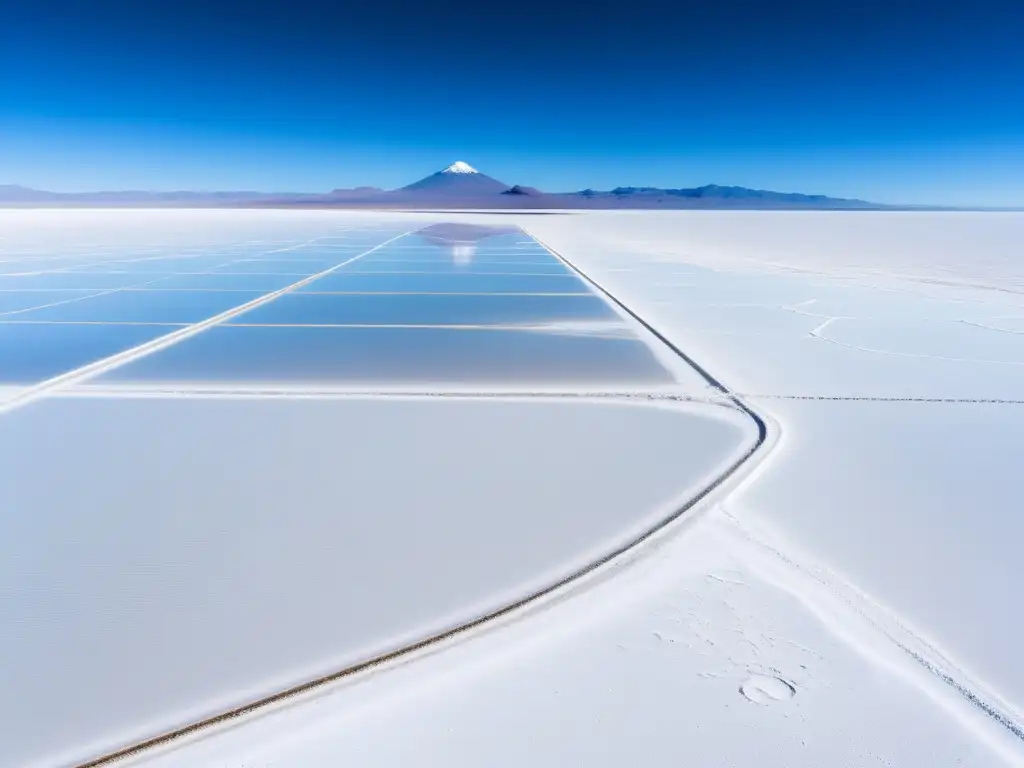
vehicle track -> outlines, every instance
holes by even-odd
[[[169,745],[178,740],[225,724],[244,716],[356,675],[411,656],[418,652],[469,633],[495,620],[507,617],[599,570],[610,565],[678,520],[724,484],[766,445],[768,437],[767,423],[739,397],[636,313],[570,261],[524,228],[523,232],[533,239],[593,288],[596,292],[639,323],[657,339],[696,371],[720,396],[718,402],[708,399],[707,404],[738,409],[753,421],[757,429],[757,436],[752,446],[703,489],[670,514],[645,531],[580,569],[499,609],[411,644],[317,678],[287,688],[259,699],[77,764],[73,768],[99,768],[136,756],[148,750]],[[594,399],[603,401],[616,400],[633,403],[641,396],[636,393],[623,393],[623,397],[605,396]],[[515,397],[504,393],[494,393],[495,397]],[[647,399],[671,399],[656,395]],[[460,397],[459,393],[448,394],[441,396]]]

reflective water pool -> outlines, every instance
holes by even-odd
[[[34,383],[64,373],[192,324],[205,323],[211,327],[112,369],[100,379],[107,382],[275,382],[289,385],[410,382],[450,384],[671,383],[675,378],[641,336],[642,329],[620,313],[556,256],[517,229],[441,223],[404,235],[394,226],[334,238],[322,237],[269,249],[263,246],[185,250],[173,253],[145,250],[84,258],[79,262],[40,260],[31,274],[0,276],[0,382]]]

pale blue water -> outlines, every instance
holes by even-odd
[[[631,383],[670,382],[674,379],[630,325],[566,265],[519,230],[437,224],[364,253],[396,234],[393,228],[271,249],[258,245],[140,256],[88,257],[69,268],[38,275],[0,276],[0,311],[18,311],[17,315],[0,315],[0,382],[30,383],[59,375],[191,324],[209,319],[314,276],[305,284],[175,344],[108,372],[104,381],[160,382],[407,383]],[[362,328],[367,325],[408,327]]]

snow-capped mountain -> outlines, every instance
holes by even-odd
[[[480,173],[476,169],[463,161],[457,161],[441,171],[441,173],[464,174]]]
[[[509,189],[509,185],[481,173],[463,161],[457,161],[444,169],[404,187],[397,191],[401,193],[427,193],[463,197],[476,197],[482,195],[499,194]]]

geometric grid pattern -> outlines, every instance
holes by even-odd
[[[277,248],[255,245],[126,255],[7,259],[0,268],[0,385],[33,385],[153,341],[155,349],[93,378],[94,384],[204,386],[326,386],[407,384],[444,385],[614,384],[639,386],[672,384],[676,378],[637,335],[641,331],[554,255],[517,228],[439,224],[404,233],[394,228],[364,228]],[[177,331],[180,337],[162,347],[158,340]]]

